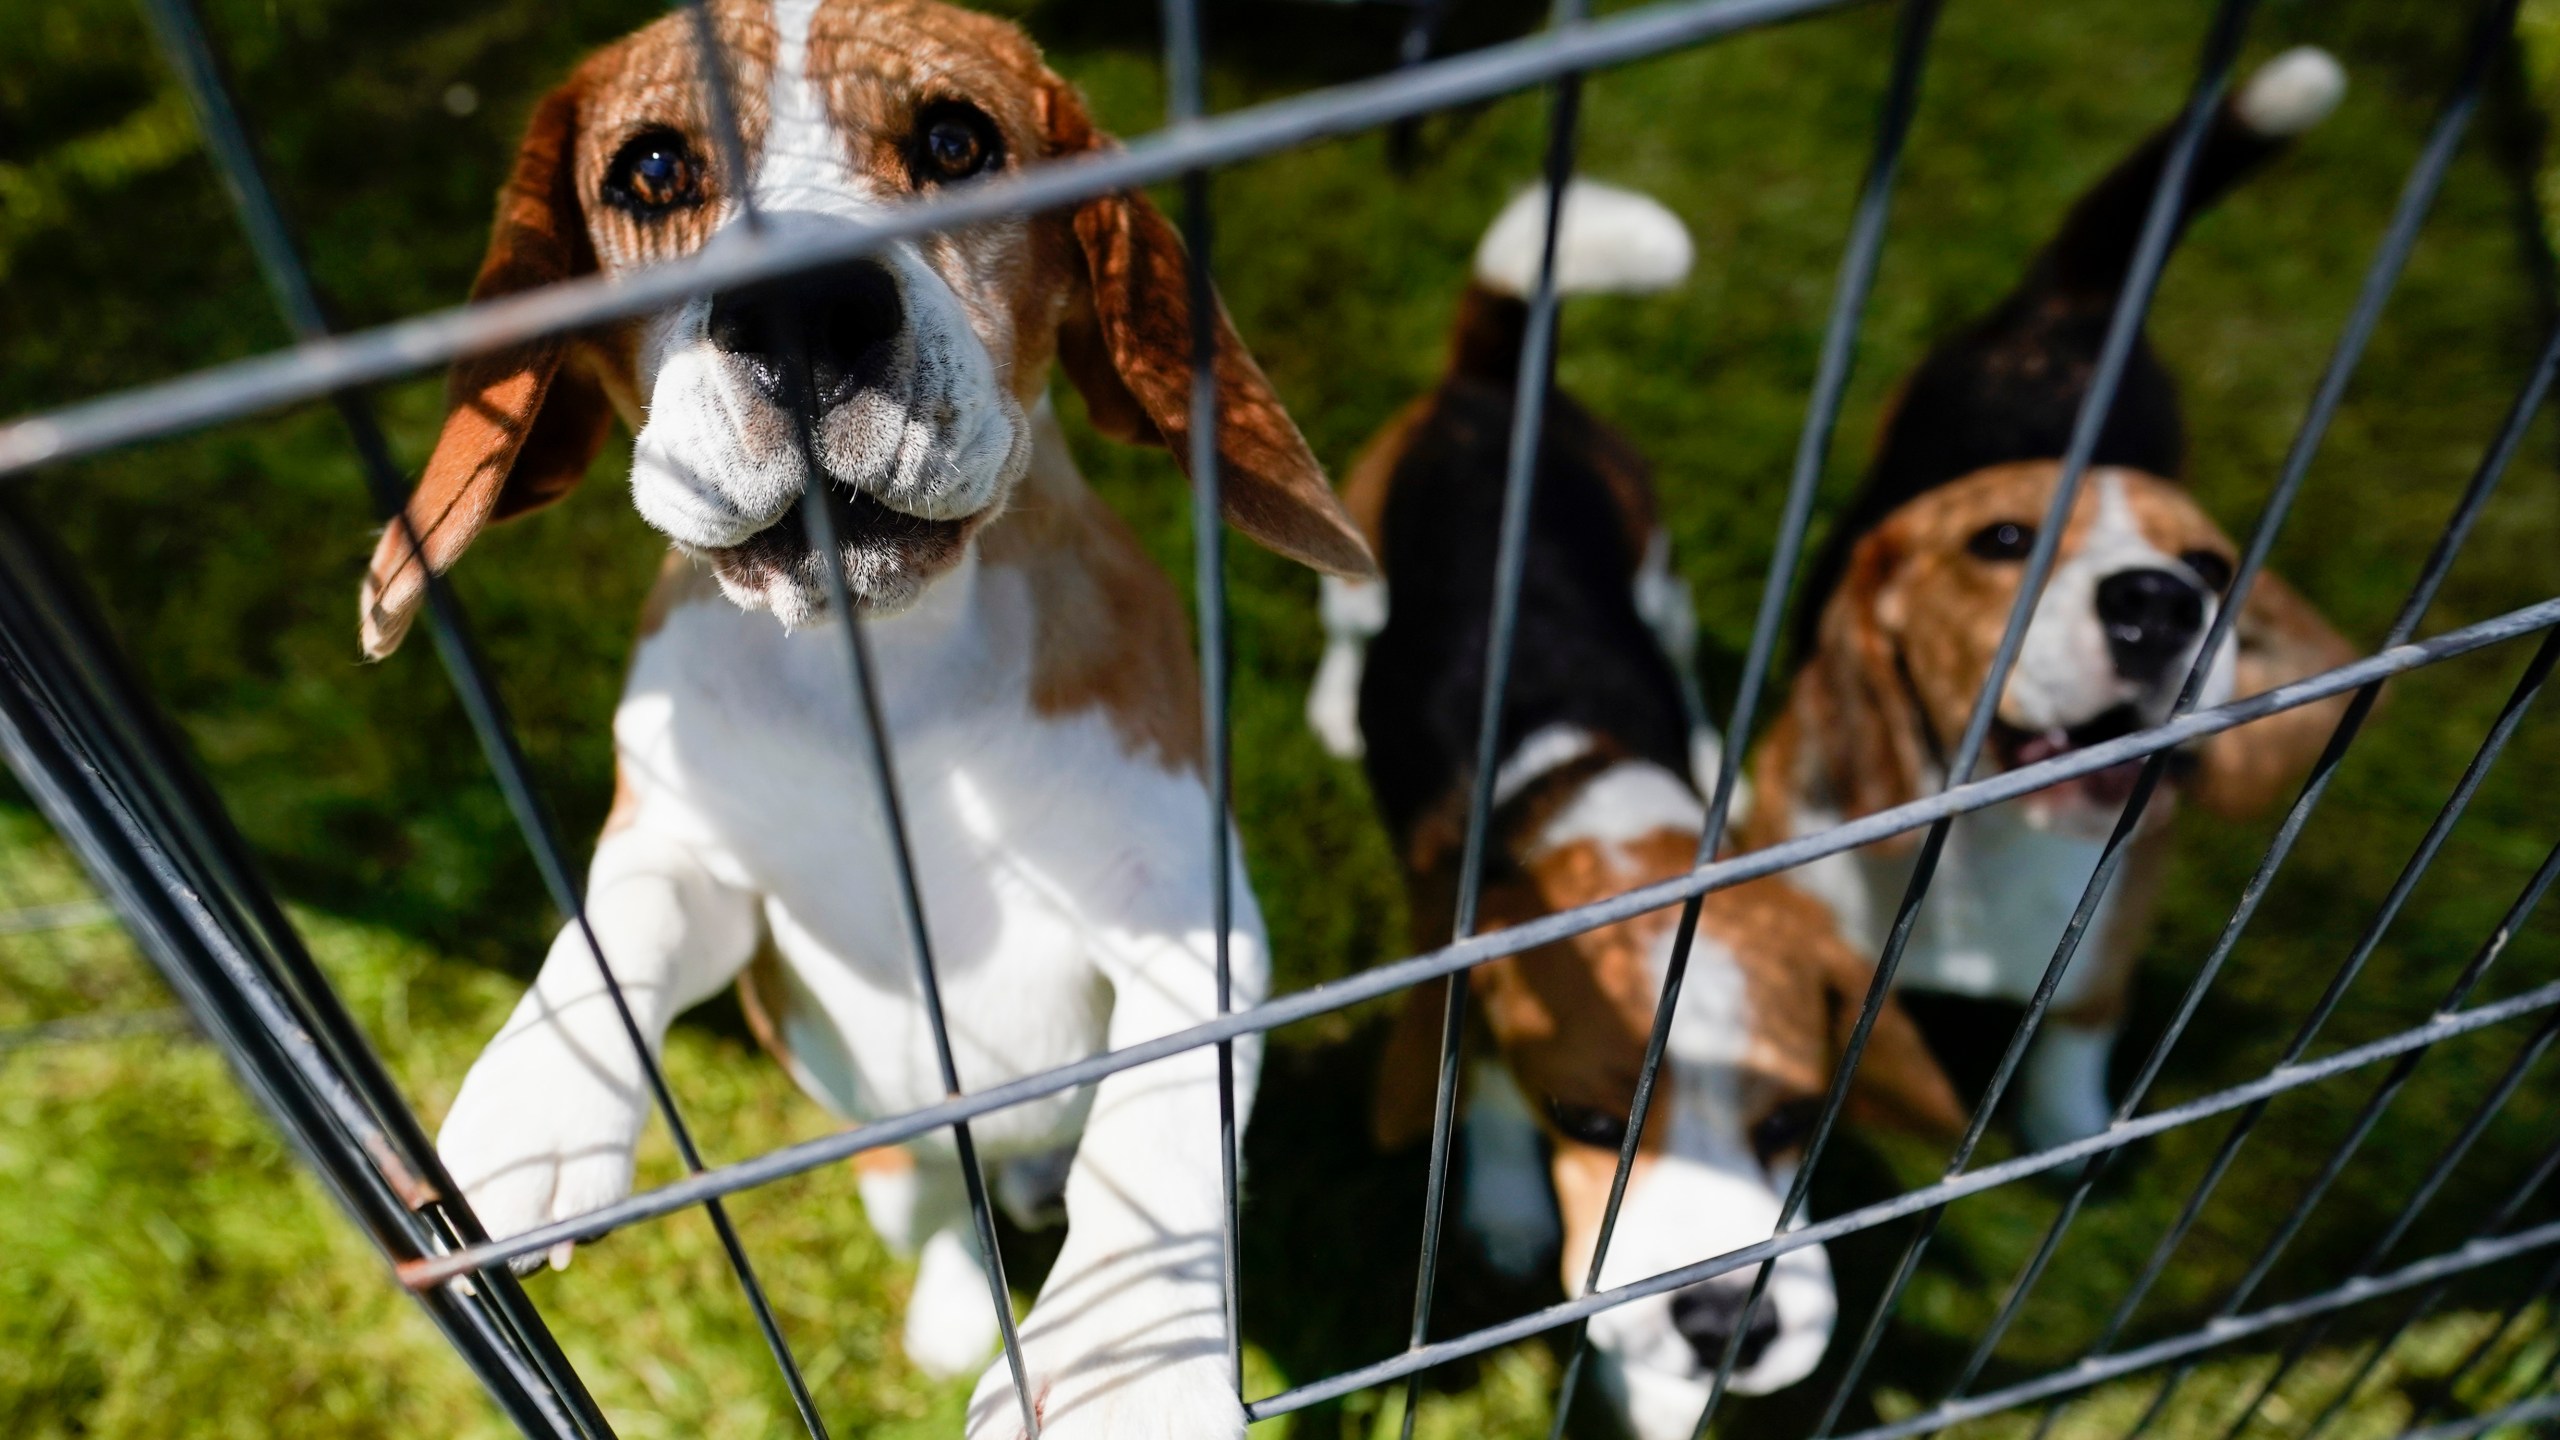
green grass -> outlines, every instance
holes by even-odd
[[[70,545],[410,1096],[434,1120],[555,924],[427,646],[375,668],[355,664],[352,596],[371,528],[342,436],[326,412],[303,410],[62,469],[28,488]],[[468,1376],[201,1047],[144,1038],[0,1053],[0,1431],[11,1435],[497,1433]],[[1613,72],[1590,86],[1581,159],[1594,173],[1662,195],[1697,231],[1699,275],[1674,296],[1576,305],[1567,316],[1564,381],[1650,451],[1712,645],[1737,650],[1748,631],[1891,33],[1890,14],[1867,9]],[[203,161],[170,135],[171,101],[134,12],[88,0],[0,0],[0,413],[17,413],[281,342]],[[653,13],[633,4],[362,6],[344,0],[220,0],[214,28],[338,313],[376,322],[460,297],[522,115],[576,54]],[[2453,61],[2455,17],[2419,0],[2277,1],[2258,24],[2254,53],[2313,38],[2345,55],[2355,86],[2335,120],[2195,230],[2162,289],[2153,335],[2187,387],[2197,491],[2230,529],[2252,520]],[[1846,493],[1889,384],[1930,339],[1992,299],[2078,188],[2178,103],[2204,6],[1953,0],[1919,121],[1825,496]],[[2361,642],[2382,632],[2553,313],[2531,216],[2534,125],[2510,76],[2457,167],[2276,555],[2279,567]],[[1523,96],[1430,125],[1422,168],[1389,185],[1377,136],[1324,144],[1221,175],[1218,268],[1229,303],[1323,458],[1335,465],[1431,374],[1475,232],[1538,160],[1543,109]],[[1368,1158],[1355,1141],[1372,1009],[1281,1034],[1254,1131],[1246,1306],[1261,1391],[1391,1352],[1400,1343],[1420,1176],[1410,1157]],[[2349,762],[2162,1084],[2170,1102],[2260,1074],[2363,925],[2523,663],[2512,646],[2402,681]],[[1284,985],[1348,974],[1401,951],[1402,901],[1356,774],[1323,758],[1297,717],[1318,644],[1308,576],[1234,546],[1239,810]],[[610,791],[604,729],[657,545],[631,513],[610,455],[582,495],[484,541],[458,579],[566,833],[590,834]],[[532,1290],[625,1434],[786,1434],[791,1417],[702,1220],[691,1216],[615,1236]],[[867,1234],[847,1176],[827,1171],[738,1199],[739,1219],[840,1434],[949,1434],[959,1396],[910,1372],[894,1343],[905,1272]],[[2560,726],[2535,715],[2331,1024],[2328,1044],[2370,1039],[2418,1019],[2555,838],[2548,791]],[[2209,1125],[2160,1139],[2102,1188],[2003,1352],[1995,1383],[2068,1361],[2084,1347],[2221,1139]],[[2280,1102],[2131,1332],[2145,1340],[2193,1326],[2253,1258],[2373,1083],[2363,1075]],[[2280,1300],[2335,1282],[2498,1073],[2519,1037],[2502,1030],[2433,1054],[2264,1292]],[[1933,1400],[2055,1207],[2051,1189],[2022,1185],[1956,1206],[1877,1367],[1880,1409]],[[1236,105],[1381,67],[1392,29],[1374,15],[1261,1],[1218,14],[1217,103]],[[2545,421],[2453,574],[2430,628],[2497,614],[2560,589],[2560,500]],[[679,1027],[669,1066],[714,1159],[735,1159],[826,1128],[726,1017]],[[2156,1033],[2268,839],[2269,821],[2188,828],[2128,1048]],[[1151,4],[1054,2],[1015,7],[1123,134],[1160,114]],[[167,1003],[108,931],[0,941],[0,1024]],[[2553,1086],[2538,1077],[2490,1130],[2399,1255],[2424,1254],[2464,1234],[2560,1125]],[[1431,1436],[1542,1434],[1556,1357],[1532,1344],[1442,1378],[1419,1419]],[[1170,569],[1188,573],[1185,500],[1167,460],[1075,431],[1080,459]],[[2523,1281],[2502,1273],[2457,1293],[2353,1431],[2380,1436]],[[1840,1151],[1816,1197],[1832,1213],[1931,1174],[1935,1156],[1889,1141]],[[21,811],[0,832],[12,903],[74,893],[61,856]],[[2210,1436],[2267,1360],[2218,1359],[2185,1391],[2172,1431]],[[431,376],[379,393],[395,444],[414,465],[438,420]],[[2485,993],[2551,978],[2560,948],[2548,917],[2519,937]],[[1853,1318],[1901,1240],[1891,1231],[1833,1247]],[[1271,1431],[1365,1436],[1394,1421],[1392,1397],[1368,1396]],[[1445,1310],[1453,1324],[1537,1302],[1459,1266]],[[2137,1381],[2069,1411],[2066,1433],[2111,1438],[2148,1397]],[[1820,1382],[1734,1410],[1733,1433],[1795,1433]],[[2298,1417],[2354,1362],[2352,1325],[2285,1392]],[[1534,18],[1509,0],[1458,12],[1486,37]],[[2521,1384],[2552,1344],[2539,1329],[2493,1379]],[[457,81],[482,99],[464,118],[442,104]],[[661,1144],[643,1179],[675,1173]]]

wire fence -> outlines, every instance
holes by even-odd
[[[1813,1440],[1889,1440],[2012,1411],[2041,1410],[2039,1438],[2062,1399],[2128,1375],[2162,1373],[2133,1435],[2160,1421],[2202,1358],[2285,1338],[2273,1368],[2226,1427],[2247,1431],[2288,1377],[2357,1308],[2401,1301],[2299,1436],[2317,1437],[2458,1284],[2514,1265],[2545,1266],[2462,1360],[2403,1440],[2560,1420],[2550,1364],[2490,1409],[2457,1418],[2438,1413],[2560,1287],[2560,1225],[2535,1203],[2560,1166],[2559,1144],[2470,1228],[2470,1239],[2439,1254],[2397,1253],[2450,1176],[2560,1035],[2560,979],[2475,1002],[2475,991],[2560,874],[2556,846],[2426,1016],[2396,1033],[2315,1056],[2314,1045],[2515,734],[2560,656],[2560,593],[2421,639],[2437,593],[2521,447],[2560,367],[2560,331],[2544,345],[2379,647],[2354,663],[2255,696],[2202,704],[2216,658],[2289,515],[2508,42],[2517,0],[2478,5],[2461,62],[2252,529],[2229,590],[2162,724],[1983,778],[1974,775],[2178,228],[2194,158],[2221,104],[2256,11],[2254,0],[2220,0],[2021,588],[1936,794],[1746,854],[1727,854],[1745,739],[1755,733],[1887,233],[1905,145],[1927,76],[1941,0],[1906,0],[1694,866],[1680,877],[1505,929],[1478,930],[1504,684],[1510,671],[1531,496],[1555,350],[1555,242],[1539,263],[1517,389],[1474,780],[1448,944],[1341,979],[1237,1009],[1227,948],[1233,897],[1215,895],[1219,1015],[1208,1023],[1007,1082],[965,1092],[955,1060],[872,654],[839,566],[824,566],[874,791],[883,798],[915,982],[949,1099],[750,1158],[711,1166],[588,921],[580,888],[460,603],[430,574],[427,621],[440,657],[554,905],[584,934],[686,1176],[590,1212],[495,1240],[480,1230],[425,1132],[259,875],[248,848],[36,523],[0,505],[0,743],[192,1019],[383,1253],[506,1412],[529,1436],[604,1437],[613,1431],[507,1263],[669,1214],[701,1209],[713,1226],[783,1383],[812,1436],[829,1433],[724,1198],[850,1157],[946,1130],[955,1142],[1026,1434],[1041,1430],[997,1242],[994,1206],[971,1140],[972,1121],[1190,1050],[1219,1055],[1225,1233],[1222,1254],[1230,1370],[1252,1421],[1403,1381],[1409,1437],[1426,1371],[1537,1335],[1571,1336],[1554,1410],[1560,1434],[1589,1343],[1577,1328],[1604,1310],[1731,1273],[1752,1278],[1698,1422],[1710,1425],[1781,1255],[1876,1229],[1906,1232],[1878,1302],[1850,1318]],[[1164,0],[1167,123],[1119,150],[967,186],[827,237],[764,226],[749,202],[734,242],[612,281],[577,281],[352,333],[334,332],[188,0],[145,1],[294,345],[273,353],[0,425],[0,478],[314,399],[341,418],[387,525],[406,527],[406,483],[363,387],[438,364],[874,253],[881,245],[1156,183],[1179,185],[1193,318],[1190,396],[1210,875],[1228,876],[1231,745],[1211,278],[1214,168],[1530,88],[1546,87],[1552,207],[1575,169],[1582,78],[1598,70],[1842,7],[1845,0],[1686,0],[1591,19],[1571,0],[1534,37],[1212,117],[1206,112],[1197,0]],[[1602,1288],[1605,1260],[1652,1104],[1705,896],[1891,837],[1918,834],[1917,859],[1776,1224],[1766,1240],[1651,1277]],[[1240,1343],[1254,1298],[1241,1291],[1236,1042],[1417,986],[1446,989],[1420,1249],[1408,1345],[1349,1371],[1247,1395]],[[1672,955],[1582,1293],[1462,1335],[1433,1337],[1470,969],[1484,962],[1667,907],[1680,907]],[[1806,1212],[1854,1076],[1960,816],[2131,761],[2140,777],[1943,1174],[1930,1184],[1817,1221]],[[2174,751],[2224,730],[2333,697],[2349,703],[2204,962],[2102,1133],[1996,1162],[1976,1153],[2167,771]],[[2508,700],[2351,949],[2263,1076],[2185,1101],[2143,1108],[2392,677],[2458,657],[2533,642]],[[2075,1363],[1991,1389],[1977,1387],[2112,1162],[2166,1131],[2231,1117],[2218,1151],[2095,1340]],[[2041,1174],[2064,1182],[2064,1200],[1945,1392],[1913,1412],[1841,1431],[1949,1205]],[[2353,1271],[2327,1290],[2262,1304],[2259,1291],[2432,1048],[2516,1026],[2526,1037]],[[2122,1343],[2199,1216],[2277,1100],[2374,1071],[2374,1088],[2305,1191],[2201,1328],[2139,1344]],[[721,155],[747,173],[711,15],[692,14]],[[50,1022],[0,1035],[0,1048],[169,1026],[170,1012]],[[106,915],[94,902],[20,906],[0,915],[0,936],[38,937]],[[797,360],[797,443],[816,474],[810,376]],[[800,505],[820,555],[834,554],[834,518],[810,485]]]

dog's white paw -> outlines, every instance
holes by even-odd
[[[1245,1419],[1229,1372],[1218,1234],[1214,1231],[1128,1241],[1106,1238],[1081,1218],[1020,1332],[1030,1393],[1047,1440],[1242,1440]],[[970,1403],[969,1440],[1019,1440],[1025,1428],[1009,1365],[1000,1354],[983,1374]]]
[[[937,1379],[955,1378],[980,1368],[999,1345],[999,1331],[988,1278],[970,1238],[958,1229],[944,1229],[931,1236],[922,1248],[916,1277],[907,1308],[903,1341],[908,1359],[922,1372]]]
[[[1061,1369],[1046,1366],[1038,1348],[1025,1353],[1043,1440],[1242,1440],[1247,1425],[1222,1346],[1150,1345],[1140,1339],[1116,1362],[1098,1357]],[[982,1380],[971,1403],[969,1440],[1021,1440],[1027,1433],[1007,1365],[1000,1357]]]
[[[437,1139],[440,1155],[483,1226],[493,1238],[504,1238],[548,1222],[569,1218],[623,1198],[631,1189],[634,1149],[646,1115],[637,1088],[620,1085],[588,1056],[546,1027],[502,1033],[470,1070]],[[530,1273],[547,1258],[554,1268],[566,1267],[572,1247],[568,1242],[514,1262],[519,1273]]]

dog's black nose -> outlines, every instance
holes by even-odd
[[[777,405],[797,402],[797,367],[805,362],[816,404],[822,411],[843,404],[862,389],[879,384],[894,359],[903,316],[897,284],[883,265],[863,259],[805,276],[722,293],[714,298],[708,333],[717,347],[744,360],[758,389]]]
[[[2166,569],[2150,568],[2117,572],[2098,582],[2095,605],[2117,670],[2126,679],[2144,682],[2156,681],[2173,661],[2182,656],[2204,624],[2205,594],[2195,583]]]
[[[1719,1365],[1750,1293],[1750,1286],[1719,1279],[1697,1283],[1673,1292],[1670,1302],[1673,1323],[1703,1365],[1710,1370]],[[1737,1370],[1754,1365],[1780,1331],[1774,1301],[1766,1295],[1755,1309],[1736,1358]]]

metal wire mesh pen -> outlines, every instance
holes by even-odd
[[[1053,1426],[1015,1320],[977,1122],[1194,1051],[1215,1055],[1222,1358],[1245,1416],[1270,1422],[1368,1390],[1384,1390],[1410,1440],[1442,1365],[1552,1335],[1558,1341],[1552,1436],[1588,1392],[1596,1314],[1726,1275],[1747,1290],[1694,1429],[1714,1429],[1778,1259],[1899,1225],[1872,1308],[1842,1316],[1805,1440],[1893,1440],[2041,1407],[2039,1437],[2091,1388],[2158,1373],[2128,1434],[2159,1426],[2201,1366],[2238,1349],[2278,1358],[2207,1422],[2228,1439],[2322,1440],[2463,1285],[2496,1282],[2488,1324],[2401,1439],[2450,1439],[2560,1417],[2550,1366],[2522,1387],[2480,1387],[2560,1282],[2560,1226],[2548,1214],[2560,1149],[2457,1207],[2452,1178],[2483,1163],[2479,1142],[2546,1080],[2560,980],[2499,969],[2560,870],[2557,848],[2431,985],[2432,1007],[2344,1047],[2325,1035],[2533,710],[2560,647],[2560,590],[2465,603],[2463,624],[2421,632],[2502,481],[2522,453],[2560,367],[2560,330],[2541,345],[2371,654],[2235,700],[2208,685],[2239,613],[2295,513],[2352,499],[2322,493],[2316,463],[2512,43],[2518,0],[2483,0],[2281,460],[2259,496],[2224,602],[2157,723],[1995,773],[1977,772],[2178,234],[2185,191],[2250,38],[2255,0],[2199,6],[2196,57],[2115,305],[1986,675],[1950,737],[1935,792],[1749,852],[1730,849],[1745,758],[1781,663],[1781,645],[1919,120],[1953,75],[1936,43],[1942,0],[1900,0],[1693,865],[1676,877],[1526,922],[1482,928],[1484,875],[1543,426],[1561,348],[1555,235],[1581,157],[1585,93],[1608,70],[1783,23],[1823,20],[1847,0],[1670,0],[1595,17],[1566,0],[1536,34],[1460,54],[1410,44],[1393,72],[1212,112],[1210,28],[1224,12],[1163,0],[1164,126],[1125,146],[952,188],[823,236],[765,223],[743,187],[734,241],[610,281],[583,279],[354,331],[336,330],[190,0],[143,0],[164,57],[292,341],[277,351],[0,422],[0,487],[82,458],[324,399],[341,418],[376,511],[421,548],[404,514],[406,479],[367,388],[474,356],[1147,185],[1175,186],[1185,251],[1187,448],[1215,1012],[1172,1033],[976,1089],[964,1086],[901,776],[883,715],[884,683],[858,598],[825,564],[866,795],[846,794],[887,836],[902,939],[943,1093],[933,1102],[760,1154],[714,1158],[698,1142],[586,910],[536,774],[453,589],[429,570],[424,607],[442,664],[545,893],[591,953],[634,1067],[685,1174],[595,1210],[493,1240],[472,1213],[374,1049],[312,961],[221,802],[118,654],[42,525],[0,502],[0,749],[100,893],[216,1047],[507,1415],[528,1435],[599,1440],[615,1431],[513,1269],[611,1231],[700,1209],[783,1388],[811,1437],[859,1427],[826,1414],[723,1201],[891,1145],[948,1134],[988,1280],[1010,1401],[1026,1436]],[[1505,97],[1543,95],[1545,236],[1510,411],[1491,619],[1448,943],[1267,1000],[1238,992],[1234,778],[1261,758],[1236,742],[1235,620],[1220,517],[1217,174],[1228,166]],[[1766,1240],[1603,1288],[1707,896],[1899,837],[1917,842],[1778,1218]],[[1286,1026],[1427,986],[1442,994],[1435,1097],[1402,1348],[1249,1394],[1247,1352],[1266,1306],[1246,1306],[1239,1048]],[[1459,1334],[1435,1333],[1452,1236],[1470,971],[1487,962],[1677,906],[1679,915],[1599,1228],[1577,1291]],[[1832,1215],[1811,1208],[1826,1152],[1958,820],[2115,765],[2140,768],[2050,961],[1935,1178]],[[2014,1155],[1983,1149],[1998,1109],[2178,755],[2250,722],[2336,700],[2345,708],[2103,1131]],[[2394,678],[2479,655],[2509,688],[2393,878],[2271,1061],[2245,1080],[2159,1102],[2160,1081]],[[2156,1137],[2224,1121],[2177,1214],[2068,1363],[2029,1372],[2009,1343],[2125,1152]],[[1952,1206],[2036,1179],[2058,1186],[2054,1212],[1940,1386],[1878,1418],[1876,1369]],[[2237,1279],[2164,1334],[2146,1309],[2271,1106],[2319,1084],[2364,1087],[2346,1131],[2254,1238]],[[2495,1073],[2352,1264],[2290,1299],[2281,1267],[2344,1186],[2386,1113],[2433,1073],[2427,1057],[2468,1036],[2502,1049]],[[684,0],[721,165],[743,177],[752,165],[711,7]],[[50,1022],[0,1034],[0,1051],[174,1028],[176,1012]],[[818,462],[820,405],[806,338],[793,352],[794,440],[806,475]],[[2271,1403],[2348,1334],[2354,1355],[2305,1416]],[[40,941],[99,908],[11,904],[0,933]],[[822,555],[837,554],[835,518],[811,481],[797,504]],[[2413,1255],[2431,1225],[2462,1237]]]

